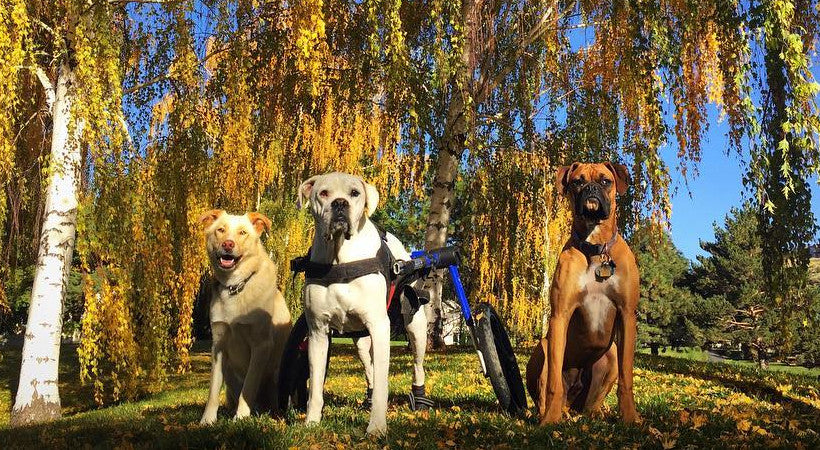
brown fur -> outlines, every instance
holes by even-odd
[[[636,331],[635,315],[639,296],[639,274],[634,256],[623,238],[619,236],[609,253],[616,265],[616,275],[604,281],[596,280],[589,260],[571,241],[567,242],[559,258],[550,293],[551,313],[547,338],[541,340],[528,362],[526,374],[528,391],[538,407],[541,425],[560,421],[564,405],[593,414],[598,413],[604,400],[614,383],[618,381],[618,401],[623,421],[631,423],[638,419],[632,389],[633,365]],[[574,216],[572,230],[592,244],[603,244],[609,241],[617,230],[615,211],[616,193],[625,193],[629,180],[625,166],[610,163],[592,164],[575,163],[570,166],[560,168],[557,175],[557,184],[561,193],[567,196],[574,207],[575,195],[583,187],[572,184],[575,179],[583,182],[607,180],[605,192],[610,202],[611,214],[607,219],[594,223],[582,217]]]

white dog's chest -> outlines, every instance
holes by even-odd
[[[613,298],[614,294],[618,287],[619,280],[617,272],[610,277],[604,280],[599,280],[596,278],[595,271],[600,264],[594,263],[588,267],[587,271],[579,275],[578,283],[583,296],[581,303],[578,307],[582,310],[585,321],[592,332],[606,332],[606,325],[613,312],[616,307]]]
[[[310,319],[320,328],[331,328],[341,332],[358,331],[367,327],[367,323],[378,317],[386,316],[386,287],[385,278],[380,274],[371,274],[356,279],[349,283],[339,283],[326,286],[312,284],[305,286],[305,307]]]

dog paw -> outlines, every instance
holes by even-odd
[[[387,432],[387,423],[376,423],[372,422],[367,426],[366,434],[370,436],[385,436]]]
[[[621,420],[626,424],[638,424],[642,422],[640,415],[635,411],[628,411],[621,414]]]
[[[209,414],[207,413],[202,416],[200,423],[202,425],[212,425],[216,420],[216,414]]]

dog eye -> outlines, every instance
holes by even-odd
[[[326,190],[322,190],[319,194],[320,197],[324,197],[323,198],[328,196],[328,191]]]
[[[221,227],[217,229],[218,232],[223,233],[225,232],[225,228],[223,227]]]
[[[354,189],[354,190],[351,191],[350,196],[354,198],[359,196],[360,194],[360,192],[359,191]]]
[[[611,180],[607,179],[602,179],[600,183],[603,186],[609,186],[611,184]]]
[[[243,236],[247,234],[247,231],[243,230],[241,230],[240,229],[239,234]]]

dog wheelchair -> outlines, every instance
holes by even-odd
[[[447,269],[458,300],[462,316],[470,332],[474,348],[478,356],[481,372],[489,379],[501,407],[509,414],[516,415],[526,410],[526,395],[515,355],[504,325],[490,304],[482,301],[473,312],[467,297],[459,273],[460,257],[457,248],[448,247],[429,251],[414,251],[408,261],[397,261],[392,264],[387,305],[393,334],[402,326],[399,297],[404,294],[413,307],[420,308],[429,301],[429,297],[410,286],[413,281],[427,277],[433,270]],[[308,330],[306,318],[303,313],[294,324],[281,360],[288,363],[282,365],[279,381],[279,401],[281,411],[290,406],[300,410],[306,409],[307,397],[307,382],[310,376],[307,352],[307,340]],[[341,334],[333,332],[332,336],[357,337],[366,335],[366,331],[361,334]],[[300,272],[299,264],[304,263],[297,258],[291,265],[294,272]],[[421,398],[421,406],[433,406],[429,399]],[[416,409],[416,403],[411,395],[411,409]]]

